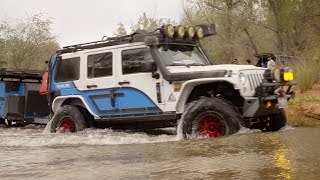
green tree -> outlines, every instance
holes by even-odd
[[[1,27],[1,33],[2,43],[5,43],[1,47],[0,55],[1,61],[6,62],[6,66],[11,67],[17,68],[38,69],[44,69],[46,66],[44,62],[46,60],[59,48],[56,38],[51,32],[50,26],[52,23],[50,19],[44,18],[42,14],[35,14],[23,20],[16,20],[12,23],[8,21],[2,22]]]
[[[114,32],[114,35],[117,36],[123,36],[127,35],[127,31],[123,23],[119,23],[118,26],[117,30]]]
[[[2,67],[6,65],[5,56],[5,45],[6,47],[5,40],[1,38],[0,39],[0,67]]]
[[[211,23],[213,22],[218,25],[218,35],[214,37],[202,40],[202,44],[207,51],[210,57],[220,63],[228,63],[234,58],[243,59],[252,58],[253,54],[264,52],[284,53],[290,55],[301,55],[320,54],[318,50],[320,43],[320,0],[269,0],[265,1],[257,0],[187,0],[185,6],[185,12],[182,21],[185,24]]]
[[[213,23],[217,24],[218,35],[202,40],[203,46],[206,50],[207,54],[217,63],[231,63],[234,58],[239,58],[239,56],[247,54],[253,54],[258,52],[258,46],[249,26],[250,22],[248,17],[252,17],[256,12],[253,11],[254,4],[253,0],[189,0],[185,5],[185,12],[182,21],[184,25],[194,25],[204,23]]]
[[[142,15],[140,15],[137,21],[138,22],[133,23],[130,28],[130,33],[134,33],[137,29],[148,31],[146,32],[151,32],[155,30],[161,26],[165,24],[175,24],[177,23],[169,19],[163,18],[157,18],[149,16],[148,16],[146,12],[143,12]],[[114,33],[114,35],[119,36],[127,35],[128,31],[121,22],[120,24],[119,22],[117,30]]]

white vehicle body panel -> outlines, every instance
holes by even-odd
[[[138,89],[144,93],[164,112],[177,112],[178,114],[183,113],[187,99],[194,87],[201,84],[216,82],[227,82],[233,85],[234,89],[239,90],[242,96],[254,96],[255,90],[253,87],[249,88],[251,83],[247,80],[245,84],[242,84],[239,80],[239,73],[243,72],[245,74],[249,77],[247,74],[254,73],[262,74],[266,68],[261,68],[250,65],[236,65],[230,64],[202,66],[167,66],[168,72],[175,73],[202,72],[208,71],[227,70],[225,77],[209,78],[201,78],[180,82],[182,85],[180,91],[174,91],[174,82],[169,82],[164,79],[160,71],[156,71],[161,75],[159,79],[152,78],[152,72],[141,73],[123,74],[122,71],[122,64],[121,53],[125,50],[141,48],[148,48],[144,44],[140,42],[138,43],[134,43],[114,46],[82,51],[84,53],[69,53],[63,54],[63,58],[80,57],[81,58],[80,69],[80,79],[73,82],[78,90],[82,91],[103,89],[110,88],[132,87]],[[107,52],[113,52],[113,72],[112,76],[95,78],[87,78],[87,57],[92,54],[106,53]],[[67,97],[58,97],[53,102],[53,110],[55,113],[60,106]],[[158,102],[156,85],[158,82],[160,86],[161,102]],[[124,81],[128,81],[130,84],[119,85],[119,83]],[[91,85],[96,85],[96,88],[87,88]],[[91,114],[97,117],[91,110],[87,107]],[[79,98],[84,102],[81,96],[71,96]]]

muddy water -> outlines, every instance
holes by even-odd
[[[25,128],[0,128],[0,179],[135,179],[320,179],[320,128],[294,128],[287,127],[277,133],[264,133],[243,129],[240,133],[227,137],[212,139],[180,140],[174,133],[174,129],[165,129],[160,131],[139,132],[90,129],[80,133],[72,134],[55,134],[43,133],[43,127],[30,126]]]

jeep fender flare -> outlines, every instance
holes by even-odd
[[[187,81],[184,83],[183,84],[181,89],[182,89],[178,100],[176,105],[176,109],[177,113],[183,113],[185,108],[186,102],[190,94],[196,85],[204,84],[216,82],[226,82],[230,84],[232,84],[235,89],[240,89],[239,83],[239,82],[233,79],[229,78],[218,78],[220,79],[214,78],[207,78],[203,79],[196,79]]]
[[[70,96],[62,96],[56,97],[53,101],[52,106],[52,110],[55,114],[56,113],[64,102],[69,99],[76,99],[80,100],[91,115],[95,117],[93,118],[98,118],[100,117],[93,112],[92,111],[82,96],[78,95],[72,95]]]

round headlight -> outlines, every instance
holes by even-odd
[[[164,27],[165,31],[165,35],[170,38],[172,38],[174,35],[174,29],[173,25],[169,24]]]
[[[200,39],[204,37],[203,28],[199,26],[197,27],[196,28],[196,33],[198,38]]]
[[[240,82],[244,85],[246,83],[246,79],[247,79],[245,75],[246,74],[240,73],[239,76]]]
[[[175,27],[175,33],[178,37],[183,38],[185,34],[185,28],[183,26],[179,25]]]
[[[193,26],[189,26],[187,29],[187,34],[189,38],[193,38],[195,35],[195,30]]]

